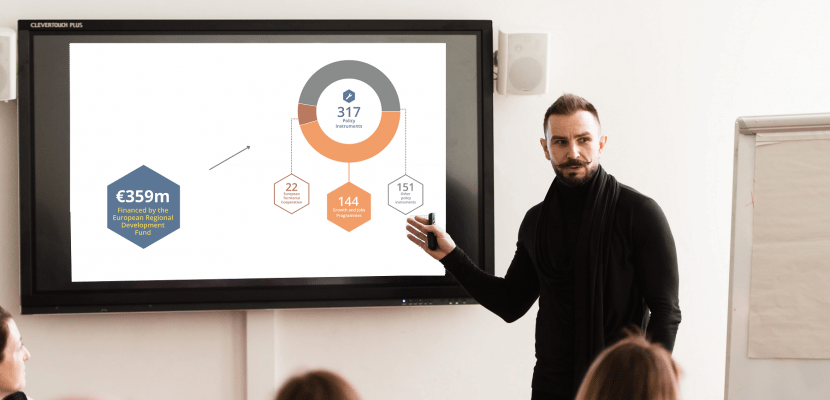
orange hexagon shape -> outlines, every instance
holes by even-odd
[[[357,186],[349,182],[331,192],[327,196],[327,219],[338,226],[349,232],[367,222],[371,219],[371,194],[363,190]]]

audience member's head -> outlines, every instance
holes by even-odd
[[[676,400],[680,398],[679,387],[680,370],[668,351],[659,344],[652,343],[637,332],[629,334],[626,338],[604,350],[592,364],[579,389],[576,400],[607,400],[616,399],[639,400]]]
[[[276,400],[361,400],[355,389],[343,378],[335,373],[323,370],[316,370],[292,377],[282,386],[277,395]]]
[[[20,333],[14,321],[9,313],[0,306],[0,348],[3,352],[0,352],[0,399],[4,398],[11,394],[21,391],[25,385],[25,369],[24,362],[28,360],[30,356],[28,351],[22,343]]]

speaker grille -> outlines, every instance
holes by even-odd
[[[509,81],[513,86],[522,91],[530,91],[540,84],[543,76],[543,67],[536,59],[528,57],[524,57],[517,60],[510,66],[509,75]]]

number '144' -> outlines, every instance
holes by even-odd
[[[357,206],[359,205],[358,201],[358,197],[354,197],[354,199],[353,199],[349,197],[348,196],[344,202],[343,196],[339,198],[341,206],[345,205],[350,206]]]

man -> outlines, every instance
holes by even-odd
[[[438,227],[426,225],[423,218],[408,219],[408,237],[441,263],[478,302],[508,322],[516,321],[539,299],[536,329],[536,363],[532,381],[533,399],[572,399],[591,362],[602,350],[625,336],[624,329],[633,325],[640,328],[668,350],[672,350],[681,316],[678,301],[678,276],[675,246],[666,218],[655,201],[620,183],[600,167],[599,160],[608,138],[602,135],[597,110],[580,96],[564,94],[547,110],[543,124],[545,135],[540,141],[546,159],[550,161],[556,175],[543,202],[528,210],[520,228],[516,252],[504,278],[492,276],[479,269],[454,243],[449,235]],[[428,231],[436,234],[439,248],[433,251],[428,249],[425,242]]]
[[[25,385],[25,369],[24,362],[28,360],[30,356],[28,351],[22,342],[20,333],[15,323],[10,314],[0,307],[0,349],[2,349],[2,353],[0,353],[0,399],[7,400],[25,400],[28,398],[21,391]]]

